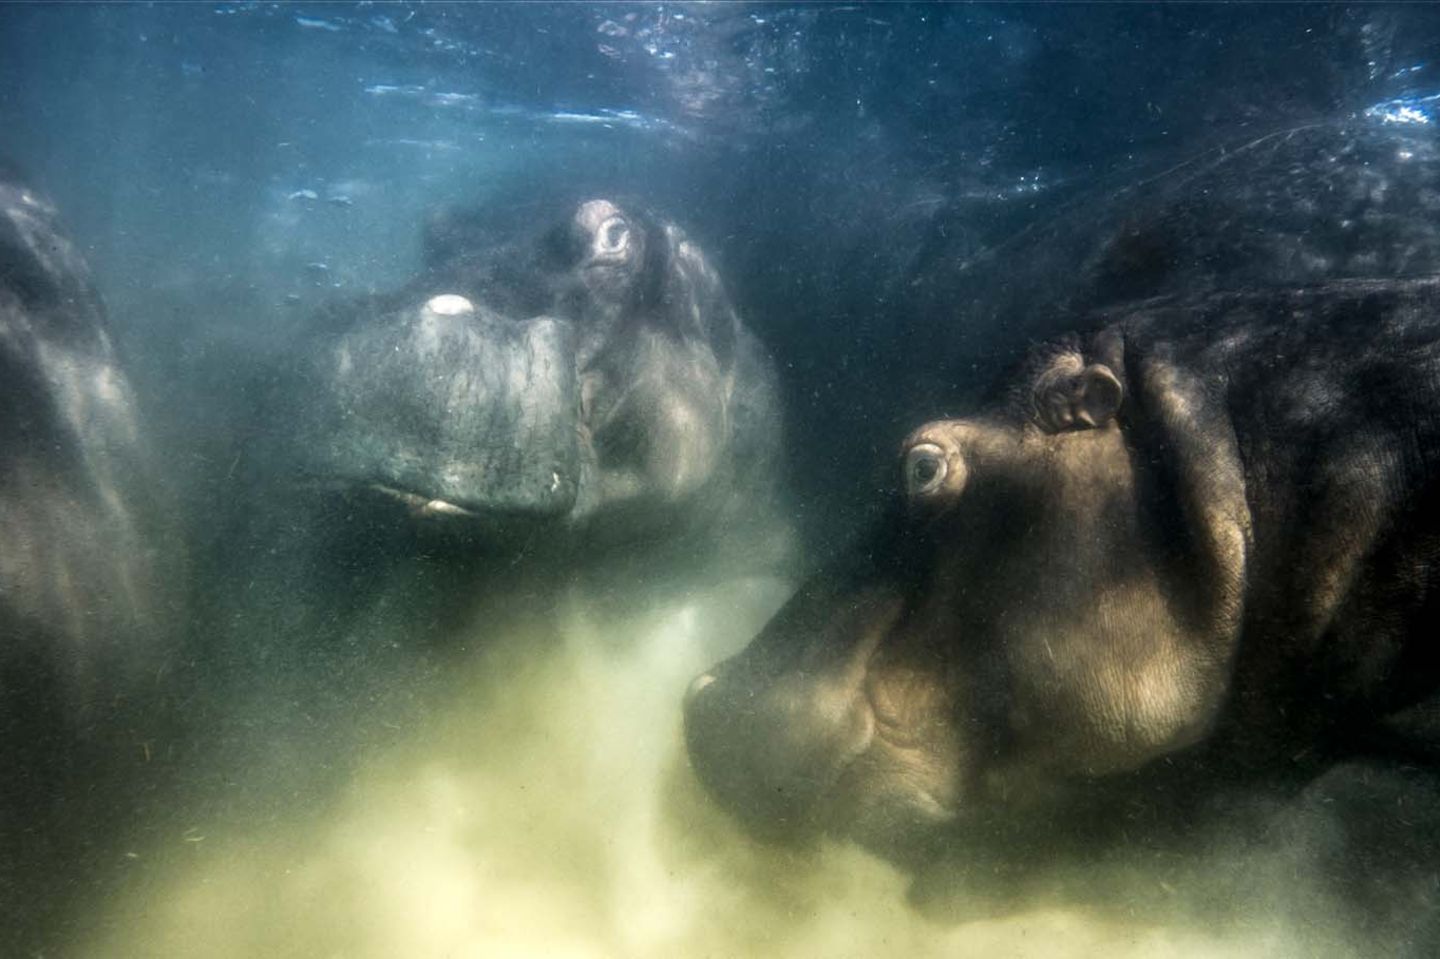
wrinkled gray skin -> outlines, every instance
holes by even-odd
[[[301,472],[313,482],[391,499],[414,515],[501,540],[534,533],[565,549],[584,541],[600,548],[734,524],[774,499],[779,441],[779,415],[771,360],[737,317],[712,266],[678,227],[621,209],[608,200],[589,200],[559,219],[521,227],[493,225],[477,215],[440,218],[430,226],[427,273],[402,292],[336,308],[324,320],[304,351],[294,422]]]
[[[900,447],[901,494],[873,537],[803,588],[746,650],[697,679],[687,700],[686,729],[692,763],[712,794],[759,833],[789,838],[823,831],[849,837],[915,866],[938,854],[969,862],[971,883],[983,888],[1012,856],[1044,857],[1065,845],[1057,834],[1077,825],[1132,829],[1135,797],[1154,804],[1149,819],[1186,816],[1155,797],[1158,782],[1179,779],[1181,794],[1259,778],[1304,781],[1366,743],[1423,744],[1405,711],[1433,695],[1440,669],[1431,640],[1440,605],[1440,280],[1382,277],[1293,284],[1295,261],[1275,253],[1275,284],[1259,289],[1247,261],[1233,292],[1187,279],[1185,242],[1207,249],[1229,232],[1261,246],[1265,224],[1318,216],[1315,207],[1336,203],[1335,230],[1365,229],[1375,249],[1347,260],[1364,271],[1406,255],[1433,266],[1433,221],[1400,217],[1383,187],[1384,167],[1349,171],[1375,189],[1293,193],[1295,171],[1323,166],[1344,182],[1343,161],[1357,150],[1401,164],[1414,155],[1378,133],[1335,127],[1271,143],[1271,150],[1187,182],[1107,248],[1116,255],[1075,274],[1081,290],[1128,264],[1146,264],[1145,292],[1156,277],[1175,279],[1168,293],[1069,318],[1087,332],[1038,351],[995,400],[971,416],[935,420],[918,427]],[[1399,177],[1434,202],[1433,145],[1424,170]],[[1153,257],[1138,248],[1147,234],[1164,241]]]
[[[46,199],[10,171],[0,166],[0,851],[0,952],[20,955],[28,937],[54,918],[81,869],[91,875],[108,839],[130,826],[128,801],[136,784],[152,778],[169,743],[158,678],[173,667],[175,626],[184,621],[175,575],[184,561],[170,530],[164,491],[130,384],[119,361],[86,265]]]

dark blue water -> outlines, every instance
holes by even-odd
[[[1434,53],[1440,22],[1426,6],[1056,4],[1010,5],[129,4],[7,5],[0,13],[0,122],[7,151],[55,196],[87,251],[124,330],[145,336],[157,295],[247,304],[269,316],[300,315],[329,294],[392,286],[410,273],[417,251],[417,223],[433,209],[546,186],[631,194],[679,217],[717,259],[743,311],[784,363],[795,437],[824,458],[838,443],[888,447],[897,424],[942,388],[964,393],[974,357],[936,366],[935,347],[954,318],[913,284],[1084,195],[1118,188],[1203,150],[1316,118],[1358,114],[1394,127],[1430,125],[1440,87]],[[854,470],[828,461],[800,481],[845,486]]]
[[[974,321],[957,310],[967,263],[1006,273],[1006,243],[1201,157],[1335,117],[1418,138],[1440,126],[1440,12],[1423,5],[1215,4],[1037,4],[13,3],[0,6],[0,150],[53,198],[91,266],[156,436],[181,448],[205,482],[181,494],[190,513],[222,509],[244,444],[257,430],[250,384],[291,347],[325,302],[399,287],[419,269],[421,224],[438,210],[544,195],[629,197],[681,223],[712,258],[745,321],[775,355],[785,412],[785,468],[806,558],[848,537],[890,479],[893,450],[910,425],[973,401],[1029,346],[1032,326]],[[1296,928],[1282,907],[1307,893],[1285,858],[1265,861],[1278,910],[1224,930],[1165,914],[1089,916],[1050,906],[958,929],[928,924],[907,908],[900,874],[846,846],[805,854],[752,845],[681,780],[675,691],[716,657],[741,645],[785,595],[791,583],[772,579],[679,596],[630,620],[624,643],[582,609],[560,611],[562,643],[515,635],[423,711],[430,720],[365,753],[323,800],[228,829],[209,795],[147,809],[148,825],[115,856],[134,876],[79,900],[88,918],[66,945],[90,956],[1251,955],[1347,954],[1364,935],[1348,925]],[[1143,869],[1118,885],[1150,886]]]

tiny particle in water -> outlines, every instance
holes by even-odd
[[[332,32],[339,32],[343,29],[341,26],[329,21],[319,19],[300,16],[296,16],[295,21],[300,27],[311,29],[317,29]]]

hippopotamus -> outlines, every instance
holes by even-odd
[[[971,880],[983,887],[1011,860],[1044,861],[1076,829],[1134,828],[1137,801],[1157,818],[1184,817],[1182,799],[1232,784],[1300,790],[1354,755],[1425,755],[1424,709],[1440,678],[1430,634],[1440,607],[1440,260],[1433,217],[1440,172],[1433,140],[1357,121],[1315,125],[1211,158],[1169,184],[1107,196],[1122,208],[1080,213],[1096,229],[1089,244],[1046,245],[1079,223],[1036,227],[1039,245],[1013,244],[1017,270],[1070,276],[1069,290],[1036,296],[1062,312],[1028,323],[1052,331],[973,413],[924,421],[899,444],[895,486],[872,532],[817,572],[744,650],[697,678],[686,698],[685,729],[691,765],[712,796],[759,835],[788,839],[823,833],[853,839],[920,872],[939,856],[971,864]]]
[[[400,291],[336,305],[313,325],[288,389],[289,459],[296,477],[318,486],[401,507],[413,520],[452,525],[492,541],[538,536],[568,552],[582,539],[591,549],[747,524],[775,497],[780,423],[773,365],[766,350],[741,321],[704,253],[678,226],[606,199],[592,199],[548,217],[532,208],[441,213],[427,225],[423,274]]]
[[[218,584],[206,615],[211,645],[222,650],[204,679],[217,689],[206,701],[235,700],[235,729],[215,735],[227,746],[252,744],[254,765],[293,761],[295,782],[331,766],[309,759],[307,743],[376,740],[391,734],[463,657],[509,635],[553,636],[570,610],[612,633],[676,593],[757,576],[767,580],[788,574],[789,532],[781,504],[781,420],[773,361],[736,312],[709,258],[680,227],[631,203],[583,198],[443,211],[425,224],[418,275],[399,289],[336,302],[300,324],[285,361],[268,370],[254,440],[220,469],[231,471],[232,519],[218,535],[208,579]]]
[[[132,789],[153,783],[172,742],[161,677],[174,671],[176,626],[185,620],[179,573],[186,559],[171,518],[164,477],[147,437],[142,414],[84,258],[63,230],[54,204],[16,170],[0,164],[0,462],[0,770],[0,945],[0,951],[23,951],[27,936],[56,917],[81,867],[92,874],[107,838],[127,826]]]

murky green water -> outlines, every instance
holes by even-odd
[[[1124,907],[1103,916],[1044,902],[1005,918],[946,926],[921,917],[905,903],[906,879],[887,865],[849,846],[790,851],[763,846],[740,833],[704,796],[687,769],[680,736],[679,697],[690,677],[748,637],[785,595],[784,583],[753,580],[677,599],[622,624],[597,625],[578,607],[562,615],[561,642],[516,633],[488,646],[470,665],[472,674],[394,742],[360,757],[351,781],[318,808],[296,801],[294,815],[238,829],[203,813],[174,820],[151,847],[130,849],[131,880],[105,910],[104,929],[82,952],[90,957],[441,957],[908,956],[1312,956],[1331,939],[1277,922],[1203,928],[1194,922],[1125,915]]]

